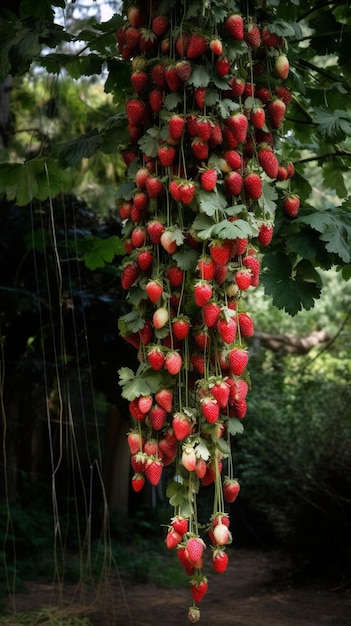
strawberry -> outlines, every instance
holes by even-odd
[[[166,537],[165,542],[168,549],[172,549],[176,547],[182,540],[182,535],[178,533],[175,529],[171,527],[168,531]]]
[[[259,275],[260,271],[260,262],[256,257],[252,255],[249,255],[243,258],[243,265],[247,268],[251,270],[252,275],[257,276]]]
[[[160,347],[156,345],[153,345],[149,347],[147,354],[147,358],[150,365],[153,370],[160,370],[164,367],[165,355],[163,351]]]
[[[140,248],[145,244],[146,236],[146,231],[144,227],[142,226],[138,226],[133,229],[133,230],[131,234],[131,242],[134,248]]]
[[[195,451],[192,445],[188,444],[183,444],[181,460],[181,462],[183,466],[187,471],[192,472],[194,471],[196,464],[196,456]]]
[[[154,333],[154,329],[152,324],[151,321],[147,320],[144,325],[139,331],[139,335],[141,343],[144,345],[148,345],[152,340]]]
[[[218,420],[220,412],[220,408],[217,402],[213,396],[209,396],[201,399],[201,410],[203,415],[207,422],[213,424]]]
[[[181,200],[181,187],[182,183],[179,181],[175,180],[171,180],[169,184],[169,191],[172,197],[176,202],[180,202]]]
[[[122,220],[128,219],[129,218],[131,213],[132,203],[128,201],[129,202],[126,201],[122,203],[122,204],[119,208],[119,214]]]
[[[156,113],[160,112],[163,107],[164,101],[164,97],[163,92],[158,89],[154,89],[149,92],[148,99],[151,108],[154,113]]]
[[[138,452],[138,453],[132,456],[131,457],[131,465],[134,472],[135,473],[139,473],[143,474],[144,473],[147,456],[144,452]]]
[[[150,456],[146,463],[145,469],[145,473],[146,477],[153,486],[156,486],[160,481],[163,469],[163,465],[160,459]]]
[[[185,553],[188,560],[191,564],[195,564],[202,558],[205,547],[204,541],[199,537],[190,537],[187,541],[185,547]]]
[[[149,199],[146,193],[142,191],[138,191],[134,194],[133,199],[134,207],[140,211],[144,211],[147,207]]]
[[[234,196],[238,196],[241,192],[243,185],[243,178],[239,172],[235,171],[230,171],[226,176],[224,180],[225,186],[227,190],[230,194]]]
[[[286,106],[282,99],[277,98],[273,100],[267,104],[267,114],[268,114],[271,126],[274,129],[279,129],[281,126],[284,120],[286,110]]]
[[[167,16],[165,15],[156,15],[152,20],[152,22],[151,27],[154,34],[158,37],[160,37],[166,33],[169,27],[169,20]]]
[[[164,144],[158,149],[157,154],[161,164],[164,167],[170,167],[174,161],[175,160],[176,152],[175,148],[173,146],[166,144]]]
[[[212,126],[211,135],[209,141],[209,147],[212,149],[223,143],[223,135],[221,127],[219,123],[218,122],[214,122]]]
[[[172,138],[177,140],[180,139],[183,133],[185,126],[185,118],[177,114],[173,114],[175,115],[172,115],[168,123],[168,125],[169,133]]]
[[[242,78],[238,77],[233,77],[233,78],[230,82],[230,86],[232,93],[232,95],[236,98],[238,98],[243,95],[245,88],[245,82]]]
[[[184,270],[183,270],[176,265],[172,265],[168,268],[166,273],[172,287],[176,288],[181,286],[183,282],[184,274]]]
[[[164,190],[163,185],[161,181],[158,177],[150,175],[149,175],[147,179],[146,180],[146,190],[150,198],[156,198],[160,196]]]
[[[208,159],[209,151],[209,147],[207,142],[205,142],[198,137],[195,137],[192,142],[191,144],[191,148],[194,155],[199,161],[205,161]]]
[[[136,261],[137,260],[138,265],[143,272],[147,272],[151,269],[153,262],[153,255],[151,251],[146,249],[139,251]]]
[[[126,111],[128,123],[134,126],[138,125],[143,119],[144,114],[146,109],[145,105],[142,100],[134,99],[130,99],[126,104]]]
[[[226,553],[222,548],[216,548],[213,552],[212,559],[212,563],[214,571],[218,573],[223,573],[226,571],[228,564],[229,559],[227,554]]]
[[[277,179],[279,181],[284,181],[288,179],[288,175],[287,168],[283,165],[280,164],[278,168]]]
[[[238,320],[240,331],[242,337],[249,337],[253,336],[254,332],[254,326],[252,318],[247,314],[242,312],[238,314]]]
[[[284,86],[278,84],[275,88],[275,95],[284,102],[284,103],[287,107],[289,103],[290,104],[292,98],[292,94],[291,91]]]
[[[121,284],[123,289],[129,290],[138,278],[140,273],[140,269],[136,262],[130,262],[123,267],[121,275]]]
[[[175,350],[170,350],[167,354],[165,360],[165,367],[170,374],[173,375],[177,375],[179,372],[182,366],[182,358],[180,354]]]
[[[258,149],[258,161],[260,165],[269,178],[274,179],[278,173],[278,169],[279,165],[278,160],[273,151],[269,146],[265,146]]]
[[[196,134],[202,141],[207,142],[210,138],[212,130],[212,127],[210,122],[209,119],[205,118],[198,118],[196,122]]]
[[[179,340],[183,340],[188,336],[190,328],[190,319],[186,316],[182,315],[172,319],[172,330],[175,336]]]
[[[283,201],[283,209],[286,215],[291,218],[295,218],[298,216],[300,205],[300,198],[295,194],[290,193],[286,196]]]
[[[274,227],[272,223],[262,223],[259,228],[258,239],[259,243],[263,246],[265,246],[269,245],[272,239],[274,230]]]
[[[288,177],[288,179],[292,178],[294,175],[295,171],[295,167],[293,163],[289,162],[286,166]]]
[[[206,93],[207,90],[206,87],[197,87],[194,93],[195,101],[197,105],[200,109],[204,109],[205,105]]]
[[[183,204],[188,205],[191,203],[194,197],[195,193],[195,187],[194,183],[190,182],[186,182],[188,183],[182,183],[180,186],[180,199]]]
[[[227,126],[234,136],[236,140],[240,143],[244,142],[246,139],[248,127],[248,119],[244,114],[239,112],[240,113],[232,113],[226,121]]]
[[[130,26],[126,29],[125,34],[125,46],[131,51],[135,51],[139,45],[140,39],[141,34],[139,29],[133,26]]]
[[[127,436],[127,441],[129,448],[131,454],[134,455],[141,451],[144,443],[145,441],[144,437],[137,431],[136,430],[134,431],[130,431]]]
[[[186,55],[188,59],[194,59],[203,55],[206,51],[208,47],[208,44],[205,36],[201,34],[195,33],[191,35],[188,47],[187,48]]]
[[[253,23],[250,23],[245,30],[244,35],[244,39],[248,46],[254,49],[258,48],[260,46],[261,42],[261,34],[259,29],[257,25]]]
[[[222,54],[223,48],[221,40],[217,37],[215,37],[211,39],[209,45],[210,50],[216,55],[219,56]]]
[[[204,255],[199,258],[195,269],[199,272],[201,278],[207,281],[211,281],[214,277],[216,268],[215,263],[209,255]]]
[[[157,219],[150,221],[146,226],[146,231],[151,243],[155,244],[159,244],[160,243],[160,239],[162,234],[165,229],[164,225],[159,221]]]
[[[210,385],[210,390],[214,398],[217,400],[219,407],[223,409],[227,406],[229,398],[230,390],[228,383],[224,379],[220,378],[212,385]]]
[[[145,396],[140,396],[138,400],[138,407],[139,409],[143,414],[147,414],[151,408],[153,403],[153,399],[151,395],[147,395]]]
[[[190,61],[183,59],[185,60],[178,61],[175,66],[176,72],[178,76],[183,83],[189,80],[191,76],[193,69],[193,67]]]
[[[223,156],[226,162],[231,170],[238,170],[241,168],[242,162],[242,157],[238,151],[234,150],[228,150],[226,151],[225,151]]]
[[[289,72],[290,66],[289,68],[289,63],[288,59],[286,55],[281,53],[282,54],[279,54],[275,61],[275,70],[279,78],[283,79],[283,80],[287,79]]]
[[[262,41],[265,46],[270,47],[278,47],[279,43],[279,36],[274,33],[269,31],[267,27],[263,27],[261,33]]]
[[[172,409],[173,403],[173,392],[168,389],[164,388],[160,390],[155,394],[155,400],[159,406],[160,406],[168,413],[170,413]]]
[[[201,307],[208,303],[212,296],[212,286],[208,282],[201,280],[196,283],[193,288],[195,303],[198,307]]]
[[[177,556],[180,562],[184,568],[187,574],[190,576],[194,575],[194,566],[190,563],[189,562],[186,555],[184,546],[181,546],[177,548]]]
[[[239,493],[240,489],[240,485],[237,479],[231,478],[230,479],[227,475],[223,482],[223,493],[225,500],[229,503],[233,503],[237,497]]]
[[[208,588],[208,584],[206,576],[200,576],[202,577],[192,578],[190,582],[191,588],[191,592],[194,602],[198,603],[202,600],[206,593]],[[194,618],[197,622],[198,621],[197,617]]]
[[[244,291],[248,289],[251,283],[251,274],[250,270],[246,269],[242,268],[244,269],[238,269],[235,274],[235,281],[238,287],[241,291]]]
[[[150,174],[147,168],[146,167],[142,167],[137,170],[135,177],[135,183],[137,187],[141,190],[145,190],[146,188],[146,180],[149,176]]]
[[[157,431],[161,430],[164,426],[166,418],[166,411],[161,407],[156,404],[150,409],[148,416],[151,425],[154,430]]]
[[[184,413],[178,412],[174,414],[172,421],[172,427],[177,441],[182,441],[191,434],[192,427],[189,419]]]
[[[244,22],[242,16],[239,14],[230,14],[226,19],[224,23],[224,27],[232,38],[239,41],[244,39]]]
[[[130,415],[135,419],[139,421],[143,421],[145,418],[145,414],[142,413],[139,408],[138,403],[138,398],[133,399],[135,400],[130,401],[128,406]]]
[[[156,37],[154,33],[150,30],[146,28],[142,28],[140,32],[140,39],[139,44],[141,52],[150,52],[153,48],[156,41]]]
[[[136,93],[140,93],[144,91],[148,88],[149,83],[149,79],[148,74],[144,71],[136,71],[131,74],[131,80],[132,86],[134,90]]]
[[[169,65],[165,70],[165,76],[168,87],[169,88],[171,92],[178,92],[182,86],[182,81],[177,72],[176,69],[175,65]]]
[[[188,531],[189,524],[189,520],[180,515],[177,515],[171,519],[171,525],[177,533],[179,533],[181,536],[185,535]]]
[[[228,274],[228,266],[226,265],[221,265],[217,264],[216,267],[215,276],[215,280],[216,280],[218,284],[223,284],[227,278]]]
[[[231,67],[231,63],[227,57],[221,56],[217,59],[217,60],[215,64],[215,68],[219,76],[222,77],[226,76],[229,72]]]
[[[219,305],[213,302],[209,302],[202,307],[202,313],[205,325],[209,328],[213,327],[216,325],[220,315],[221,310]]]
[[[152,67],[151,74],[151,78],[154,85],[158,88],[162,90],[166,89],[167,83],[165,77],[165,68],[163,64],[162,63],[158,63]]]
[[[258,200],[262,194],[262,181],[258,173],[251,172],[244,176],[243,182],[245,193],[247,197],[254,200]]]
[[[200,479],[201,479],[205,476],[207,467],[205,460],[201,458],[198,458],[196,464],[194,471],[195,475]]]
[[[236,376],[240,376],[244,371],[247,365],[249,356],[247,351],[243,349],[239,348],[233,348],[228,354],[229,365],[231,373]]]
[[[229,344],[233,343],[235,339],[237,326],[236,322],[232,317],[228,321],[225,319],[219,319],[216,325],[216,327],[222,339],[225,343]]]
[[[133,5],[128,9],[128,21],[130,25],[136,27],[136,28],[140,27],[143,23],[143,16],[139,8]]]
[[[145,484],[145,478],[143,474],[139,473],[135,473],[132,478],[131,481],[132,487],[135,492],[137,492],[141,491]]]
[[[214,540],[218,546],[223,546],[227,544],[231,541],[231,534],[227,526],[223,523],[219,523],[214,527],[213,532]]]
[[[153,324],[156,329],[159,329],[164,327],[167,323],[169,319],[169,314],[167,308],[164,307],[160,307],[154,312],[153,317]]]
[[[252,107],[254,108],[250,111],[250,120],[255,129],[261,129],[264,127],[265,123],[265,112],[262,106],[257,106]]]
[[[169,254],[173,254],[177,249],[177,244],[174,238],[173,239],[173,234],[172,230],[166,229],[165,229],[161,235],[160,240],[160,242],[162,246]]]
[[[182,57],[186,55],[187,49],[188,48],[191,36],[186,34],[182,34],[177,38],[176,43],[176,50],[178,54]]]
[[[218,239],[213,239],[210,244],[209,247],[210,256],[214,262],[219,265],[226,265],[230,258],[231,252],[231,246],[229,242]]]

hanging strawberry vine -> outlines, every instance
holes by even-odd
[[[230,439],[242,431],[250,382],[247,368],[249,357],[246,339],[254,334],[254,323],[247,307],[247,293],[260,283],[260,248],[270,243],[273,233],[277,194],[276,182],[286,181],[282,210],[292,218],[298,214],[299,198],[289,193],[289,181],[295,171],[292,163],[280,163],[276,151],[291,93],[283,84],[290,72],[283,23],[269,23],[264,2],[150,0],[146,2],[123,2],[125,22],[116,33],[119,53],[131,66],[131,92],[125,107],[131,142],[124,152],[126,181],[119,190],[119,212],[124,224],[123,234],[126,253],[121,278],[131,310],[119,320],[120,333],[137,349],[139,366],[136,372],[124,367],[119,372],[123,398],[127,398],[133,426],[128,435],[133,470],[132,485],[136,492],[142,489],[146,480],[157,486],[165,466],[175,463],[175,479],[169,483],[166,492],[174,511],[166,538],[167,548],[174,549],[189,576],[193,603],[187,616],[192,623],[201,619],[198,606],[209,585],[203,569],[203,555],[206,544],[211,547],[213,570],[224,573],[229,559],[226,550],[232,539],[226,505],[236,500],[240,487],[234,473]],[[213,513],[209,520],[198,520],[197,497],[200,486],[214,485]]]

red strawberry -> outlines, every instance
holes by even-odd
[[[236,321],[232,318],[228,319],[230,320],[222,319],[218,320],[216,327],[222,339],[225,343],[229,344],[233,343],[235,339],[237,326]]]
[[[242,312],[238,314],[238,320],[240,331],[242,337],[249,337],[253,336],[254,332],[254,326],[252,318],[247,314]]]
[[[284,103],[287,107],[289,103],[290,104],[292,98],[292,94],[291,91],[284,86],[278,84],[275,88],[275,95],[284,102]]]
[[[172,428],[176,437],[177,441],[182,441],[191,434],[192,427],[189,419],[184,413],[178,412],[174,414],[172,421]]]
[[[206,118],[198,118],[196,122],[196,134],[202,141],[207,142],[210,138],[212,130],[212,127],[210,121]]]
[[[251,283],[251,276],[252,276],[251,272],[247,269],[238,269],[235,274],[235,281],[237,285],[240,290],[244,291],[248,289]]]
[[[156,37],[154,33],[150,30],[146,28],[142,28],[140,32],[140,39],[139,43],[140,49],[143,52],[148,52],[152,50],[156,41]]]
[[[226,476],[223,482],[223,494],[226,501],[226,502],[230,503],[234,502],[238,495],[240,490],[240,485],[237,479],[232,479],[227,476]]]
[[[243,95],[245,88],[245,80],[239,77],[234,77],[230,82],[230,86],[232,93],[232,95],[236,98],[238,98]]]
[[[195,101],[197,105],[200,109],[204,109],[205,105],[206,91],[207,91],[206,87],[199,87],[197,88],[196,88],[194,93]]]
[[[182,366],[182,358],[180,354],[175,350],[170,350],[167,354],[165,360],[165,367],[170,374],[173,375],[177,375],[179,372]]]
[[[136,173],[135,178],[135,182],[137,187],[142,190],[145,190],[146,186],[146,180],[149,176],[150,174],[147,168],[145,167],[141,167]]]
[[[210,340],[208,332],[206,329],[198,330],[197,331],[193,333],[193,337],[196,344],[198,348],[204,352],[206,348],[207,349],[209,345],[209,340]]]
[[[175,264],[170,266],[167,270],[167,276],[169,280],[172,287],[176,288],[181,286],[183,282],[184,274],[184,270],[183,270],[176,265]]]
[[[171,524],[175,531],[181,535],[181,536],[185,535],[188,531],[189,523],[188,519],[180,515],[177,515],[171,519]]]
[[[283,203],[283,209],[286,215],[291,218],[295,218],[298,216],[300,205],[300,198],[295,194],[290,194],[284,198]]]
[[[198,307],[202,307],[209,302],[212,296],[212,286],[208,282],[204,281],[200,281],[195,284],[194,289],[194,295],[195,303]]]
[[[168,124],[169,132],[172,138],[177,140],[180,139],[183,133],[185,126],[185,118],[180,116],[181,115],[174,114],[170,119]]]
[[[155,219],[149,222],[146,227],[146,231],[151,243],[155,244],[159,244],[160,243],[160,239],[162,234],[165,229],[164,225],[159,221]]]
[[[185,553],[188,560],[191,564],[196,564],[202,557],[205,546],[204,541],[199,537],[190,537],[187,541],[185,547]]]
[[[167,16],[165,15],[156,15],[152,20],[152,22],[151,27],[154,34],[158,37],[160,37],[166,33],[169,27],[169,20]]]
[[[230,391],[230,387],[227,382],[223,379],[219,379],[212,385],[210,385],[210,390],[213,396],[217,401],[220,408],[225,408],[228,403]]]
[[[155,345],[154,346],[150,346],[147,353],[147,358],[150,365],[153,370],[160,370],[164,367],[165,355],[163,351],[159,346]]]
[[[265,246],[269,245],[271,241],[273,236],[274,228],[273,224],[269,223],[262,223],[259,228],[258,239],[259,243],[263,246]]]
[[[243,258],[243,265],[247,268],[251,270],[252,274],[257,276],[260,272],[260,262],[256,257],[252,255],[249,255]]]
[[[261,34],[263,44],[268,47],[278,47],[279,43],[279,36],[274,33],[269,31],[267,27],[263,27]]]
[[[226,176],[224,180],[226,189],[231,195],[238,196],[241,192],[243,185],[243,178],[239,172],[235,171],[230,171]]]
[[[200,177],[200,181],[202,189],[206,191],[211,191],[215,188],[217,181],[217,172],[215,168],[213,168],[202,172],[202,173]]]
[[[133,399],[135,400],[130,401],[128,406],[130,414],[133,418],[137,420],[142,421],[145,419],[145,414],[142,413],[139,408],[138,403],[138,398]]]
[[[129,290],[139,276],[140,272],[139,266],[134,262],[130,262],[123,267],[121,275],[121,284],[123,289]]]
[[[231,246],[229,242],[218,239],[213,239],[209,245],[209,249],[210,255],[214,262],[219,265],[226,265],[230,258],[231,252]]]
[[[158,89],[154,89],[152,90],[151,90],[148,96],[148,100],[151,108],[154,113],[156,113],[160,112],[163,107],[164,101],[164,97],[163,92]]]
[[[187,81],[188,81],[191,76],[193,68],[193,67],[190,61],[186,60],[181,60],[176,63],[175,68],[178,76],[181,80],[183,83]]]
[[[242,113],[232,113],[226,121],[227,126],[234,136],[236,140],[240,143],[244,142],[246,139],[248,127],[248,120],[246,116]]]
[[[190,362],[193,368],[194,372],[201,375],[202,376],[204,375],[205,367],[205,361],[203,355],[197,354],[192,354],[190,358]]]
[[[206,474],[207,466],[205,460],[201,458],[200,457],[197,461],[194,472],[196,476],[200,479],[204,478],[205,474]]]
[[[164,426],[166,418],[166,411],[161,407],[156,404],[150,409],[148,416],[151,425],[154,430],[157,431],[161,430]]]
[[[147,414],[151,408],[153,403],[153,399],[151,395],[147,395],[145,396],[140,396],[138,400],[138,407],[141,412],[145,414]]]
[[[197,263],[196,269],[199,273],[201,278],[207,281],[211,281],[214,277],[216,268],[215,264],[211,257],[207,255],[202,255],[199,259]]]
[[[180,186],[180,199],[183,204],[188,205],[191,203],[194,197],[195,193],[195,187],[194,183],[190,182],[186,182],[188,183],[182,183]]]
[[[190,582],[192,596],[195,603],[199,603],[203,598],[207,592],[208,586],[207,578],[204,576],[200,576],[202,577],[192,578]],[[198,622],[197,618],[194,619]]]
[[[129,202],[126,201],[122,203],[122,204],[119,208],[119,213],[122,220],[128,219],[129,218],[131,213],[132,203],[128,201]]]
[[[202,313],[205,325],[210,328],[215,326],[219,318],[221,310],[219,305],[213,302],[205,304],[202,308]]]
[[[191,144],[191,148],[194,155],[199,161],[205,161],[208,159],[209,151],[209,147],[207,142],[205,142],[198,137],[195,137],[192,142]]]
[[[267,104],[267,111],[272,129],[279,129],[281,126],[284,120],[286,110],[286,106],[282,99],[275,99]]]
[[[224,23],[224,26],[230,36],[236,40],[244,40],[244,22],[242,16],[239,14],[232,14],[228,16]]]
[[[222,77],[226,76],[229,72],[231,67],[231,63],[227,57],[221,56],[216,60],[215,67],[217,72],[220,77]]]
[[[135,473],[132,478],[131,481],[132,487],[135,492],[137,492],[141,491],[145,484],[145,478],[143,474],[139,473]]]
[[[163,64],[161,63],[156,63],[158,64],[154,65],[151,71],[151,78],[155,86],[162,90],[166,89],[167,83],[165,77],[165,68]]]
[[[143,272],[147,272],[152,266],[153,262],[153,255],[151,251],[146,249],[139,252],[136,260],[138,265]]]
[[[171,92],[178,92],[182,86],[182,81],[177,72],[176,69],[175,65],[169,65],[165,70],[165,76],[167,84]]]
[[[130,51],[134,51],[138,47],[140,40],[140,35],[141,37],[140,30],[134,26],[130,26],[126,29],[125,34],[125,45]]]
[[[269,178],[273,179],[277,177],[279,164],[278,160],[272,149],[268,145],[267,147],[263,147],[258,150],[258,161],[262,168]]]
[[[149,79],[148,74],[144,71],[139,71],[137,72],[133,72],[131,75],[131,80],[132,86],[134,90],[136,93],[140,93],[148,88],[149,83]]]
[[[182,34],[177,38],[176,43],[176,50],[178,54],[182,57],[186,55],[187,49],[189,45],[190,39],[190,35],[184,34]]]
[[[148,345],[151,341],[153,337],[154,331],[151,321],[147,320],[144,325],[139,331],[139,335],[141,343],[144,345]]]
[[[220,408],[217,402],[213,396],[209,396],[201,399],[201,409],[202,413],[206,420],[208,422],[212,424],[218,420],[220,412]]]
[[[181,201],[181,182],[176,180],[171,180],[169,184],[169,191],[173,199],[177,202]]]
[[[156,329],[159,329],[164,327],[167,323],[169,319],[169,314],[167,308],[164,307],[160,307],[154,312],[153,317],[153,324]]]
[[[133,230],[131,234],[131,242],[134,248],[141,248],[145,243],[146,235],[146,231],[144,227],[142,226],[138,226],[133,229]]]
[[[210,49],[215,55],[220,56],[222,53],[223,48],[221,40],[217,37],[215,37],[210,40],[209,47]]]
[[[162,246],[169,254],[173,254],[177,249],[177,244],[173,236],[173,232],[169,229],[165,229],[163,233],[161,235],[160,242]]]
[[[156,303],[160,298],[163,292],[163,287],[162,285],[159,281],[155,280],[150,280],[146,285],[145,289],[148,297],[151,302]]]
[[[147,207],[149,199],[146,193],[142,191],[138,191],[134,194],[133,198],[134,206],[140,211],[144,211]]]
[[[223,156],[228,165],[231,170],[238,170],[241,168],[242,162],[242,157],[238,151],[234,150],[228,150],[226,151],[225,151]]]
[[[254,49],[258,48],[260,46],[261,42],[261,34],[259,29],[257,25],[253,23],[250,23],[244,33],[244,39],[248,46],[249,46]]]
[[[160,481],[163,469],[163,465],[161,460],[150,456],[146,463],[145,469],[145,473],[146,477],[153,486],[156,486]]]
[[[247,197],[254,200],[258,200],[262,194],[262,181],[260,177],[257,173],[251,172],[244,177],[243,182],[245,193]]]
[[[229,365],[231,373],[236,376],[240,376],[244,371],[247,365],[249,356],[247,351],[243,349],[239,348],[233,348],[228,354]]]
[[[172,409],[173,403],[173,392],[168,389],[164,388],[160,390],[155,394],[155,399],[158,405],[164,409],[167,413],[170,413]]]
[[[175,529],[171,527],[168,531],[168,532],[166,536],[165,542],[168,549],[172,549],[176,547],[182,540],[182,535],[178,533]]]
[[[294,175],[295,171],[295,167],[293,163],[289,162],[286,167],[288,176],[288,179],[292,178]]]
[[[209,141],[209,147],[212,149],[223,143],[223,136],[221,127],[219,123],[218,122],[214,122],[212,126],[211,135]]]
[[[163,184],[159,178],[155,176],[149,175],[149,176],[146,180],[146,190],[150,198],[155,198],[159,197],[162,193],[164,189]]]
[[[126,112],[129,125],[136,126],[141,123],[145,114],[146,108],[144,103],[140,100],[134,99],[130,99],[126,104]]]
[[[288,179],[288,173],[286,167],[283,165],[279,165],[278,169],[277,178],[278,181],[284,181]]]
[[[179,316],[172,319],[172,330],[175,336],[179,340],[183,340],[188,336],[190,328],[190,321],[188,317],[184,316]]]
[[[164,144],[158,149],[157,154],[161,164],[164,167],[170,167],[174,161],[175,160],[176,152],[175,148],[173,146],[166,144]]]
[[[227,554],[226,553],[222,548],[217,548],[213,551],[212,560],[213,568],[215,572],[219,573],[223,573],[226,571],[228,564],[229,559]]]
[[[279,54],[275,61],[275,69],[278,76],[280,78],[284,80],[287,79],[289,72],[290,66],[289,68],[289,63],[288,59],[286,55],[281,53],[282,54]]]
[[[127,436],[127,441],[130,451],[131,454],[134,455],[141,451],[144,443],[145,441],[144,437],[137,431],[130,431]]]
[[[128,9],[128,21],[130,25],[138,28],[139,27],[143,24],[143,16],[139,8],[133,5]]]
[[[195,33],[191,36],[187,50],[186,55],[188,59],[194,59],[201,56],[206,52],[208,45],[205,35]]]
[[[250,112],[250,120],[255,129],[261,129],[264,127],[265,123],[265,112],[262,106],[255,106]]]

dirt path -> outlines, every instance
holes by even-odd
[[[201,611],[200,626],[318,626],[351,626],[351,595],[324,588],[315,584],[297,588],[288,584],[280,574],[286,565],[278,554],[240,549],[232,552],[229,566],[225,574],[211,576],[208,592],[200,605]],[[78,614],[88,616],[94,626],[157,626],[162,623],[171,626],[189,626],[187,611],[191,603],[189,589],[160,589],[152,585],[120,583],[116,582],[104,587],[93,597],[87,589],[71,588],[64,588],[64,599],[70,601],[61,615]],[[58,600],[57,595],[49,585],[32,584],[28,586],[27,593],[16,596],[16,611],[57,606]],[[14,619],[13,626],[17,623]]]

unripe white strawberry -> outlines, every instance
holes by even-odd
[[[153,324],[156,329],[159,329],[164,327],[167,323],[169,319],[169,315],[168,310],[164,307],[160,307],[160,308],[156,310],[153,316]]]

